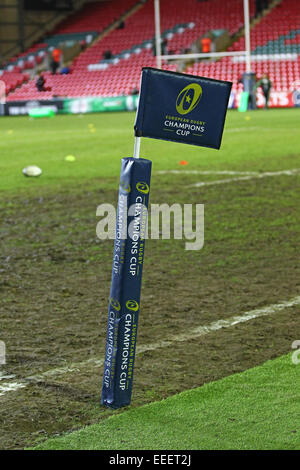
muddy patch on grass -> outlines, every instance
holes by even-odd
[[[116,191],[87,191],[85,187],[76,187],[51,195],[41,189],[35,197],[16,197],[1,202],[1,317],[0,339],[6,342],[8,363],[0,368],[6,375],[13,374],[16,381],[57,368],[71,368],[70,372],[46,377],[36,383],[26,382],[26,388],[0,396],[1,448],[20,448],[52,435],[77,428],[116,413],[99,406],[102,372],[101,360],[104,356],[108,300],[111,273],[112,241],[99,241],[96,237],[96,206],[103,202],[116,203]],[[156,187],[151,198],[152,203],[205,203],[205,247],[199,252],[184,251],[184,240],[148,240],[146,246],[141,311],[138,338],[138,345],[154,343],[201,325],[299,295],[299,266],[297,262],[300,220],[291,176],[288,181],[282,177],[259,185],[255,182],[239,183],[227,188],[209,187],[204,190],[184,190],[180,193]],[[289,351],[293,340],[300,338],[299,308],[294,307],[282,312],[166,348],[148,351],[137,356],[132,406],[138,406],[240,371]]]

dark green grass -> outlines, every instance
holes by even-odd
[[[40,444],[36,449],[92,449],[96,450],[111,449],[166,449],[170,450],[191,449],[288,449],[293,450],[300,449],[300,394],[298,385],[300,368],[292,363],[291,356],[287,355],[245,372],[230,376],[222,380],[206,384],[202,387],[179,394],[162,401],[154,403],[113,416],[100,423]]]

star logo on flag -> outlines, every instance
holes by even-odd
[[[199,84],[195,83],[191,83],[181,90],[177,97],[176,102],[176,109],[178,113],[182,115],[190,113],[198,104],[201,98],[202,94],[202,88]]]

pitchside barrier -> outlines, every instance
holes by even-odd
[[[219,149],[220,148],[226,113],[232,84],[228,82],[165,71],[145,67],[142,71],[140,97],[135,124],[135,143],[134,158],[122,158],[116,225],[116,235],[114,244],[112,276],[108,314],[107,333],[101,403],[112,408],[117,408],[131,404],[134,365],[140,303],[141,286],[145,244],[145,232],[147,224],[147,212],[150,187],[151,161],[139,158],[140,137],[148,137]]]
[[[10,101],[0,105],[0,115],[14,116],[23,115],[28,115],[32,108],[43,107],[52,107],[53,111],[58,114],[82,114],[121,111],[132,111],[137,109],[138,101],[138,95],[130,96],[108,97],[104,98],[100,97],[87,97],[60,99],[44,100]],[[271,90],[269,102],[269,108],[287,108],[300,106],[300,90],[288,91],[281,91]],[[231,92],[229,101],[228,108],[233,109],[238,109],[240,103],[242,92]],[[256,102],[258,108],[263,108],[265,103],[262,91],[258,90]]]
[[[9,101],[0,108],[0,115],[16,116],[21,115],[29,115],[32,109],[41,108],[46,108],[51,109],[58,114],[81,114],[107,112],[120,111],[131,111],[137,109],[138,95],[129,96],[107,97],[91,97],[69,98],[54,98],[50,100],[38,100],[16,101]]]

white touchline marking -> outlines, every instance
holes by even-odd
[[[226,135],[229,132],[241,132],[245,131],[246,132],[254,130],[256,130],[260,127],[254,126],[248,126],[250,127],[244,126],[246,127],[234,128],[226,128],[225,131]],[[265,130],[269,130],[270,129],[264,128],[261,129]]]
[[[10,392],[15,391],[21,388],[25,388],[27,385],[27,384],[23,382],[18,382],[20,383],[14,382],[16,383],[7,383],[2,386],[0,386],[0,397],[8,392]]]
[[[280,175],[292,176],[300,173],[300,169],[293,169],[289,170],[284,170],[276,172],[267,172],[244,176],[219,180],[212,181],[208,182],[199,182],[188,186],[191,187],[198,187],[216,185],[238,181],[244,181],[254,179],[259,179],[267,177],[282,176]]]
[[[244,132],[253,131],[259,129],[261,133],[261,131],[267,131],[267,132],[271,130],[274,131],[274,128],[267,127],[249,126],[244,126],[246,127],[232,128],[226,128],[224,131],[225,134],[232,132]],[[288,127],[281,128],[281,131],[284,129],[285,129],[289,131],[295,131],[293,130],[299,131],[299,128],[296,127],[294,128],[289,127]]]
[[[14,375],[4,375],[4,373],[0,371],[0,381],[3,380],[11,379],[17,377],[13,374]]]
[[[273,314],[290,307],[300,305],[300,295],[287,301],[284,301],[264,307],[255,309],[247,312],[241,315],[237,315],[224,319],[215,321],[205,326],[199,326],[194,328],[188,333],[184,333],[177,335],[173,335],[167,340],[163,340],[153,343],[137,346],[136,354],[140,354],[149,351],[151,351],[170,346],[177,342],[182,342],[190,340],[224,328],[228,328],[248,321],[257,318]],[[37,383],[43,381],[49,377],[55,377],[78,371],[82,368],[89,366],[95,367],[99,367],[103,365],[104,361],[103,359],[92,358],[87,360],[47,371],[40,374],[29,376],[18,383],[4,383],[0,388],[0,396],[13,391],[26,387],[32,383]]]
[[[192,174],[213,175],[259,175],[260,173],[256,171],[233,171],[223,170],[217,171],[211,170],[160,170],[162,171],[157,171],[156,174]]]
[[[280,311],[286,308],[298,305],[300,304],[300,295],[288,301],[283,301],[279,303],[245,312],[244,314],[230,317],[222,320],[218,320],[209,324],[210,325],[196,327],[189,332],[171,336],[169,340],[163,340],[159,342],[138,347],[137,349],[137,353],[158,349],[162,347],[167,347],[171,345],[175,342],[181,342],[197,338],[211,332],[230,327],[240,323],[243,323],[256,318],[272,314]]]

